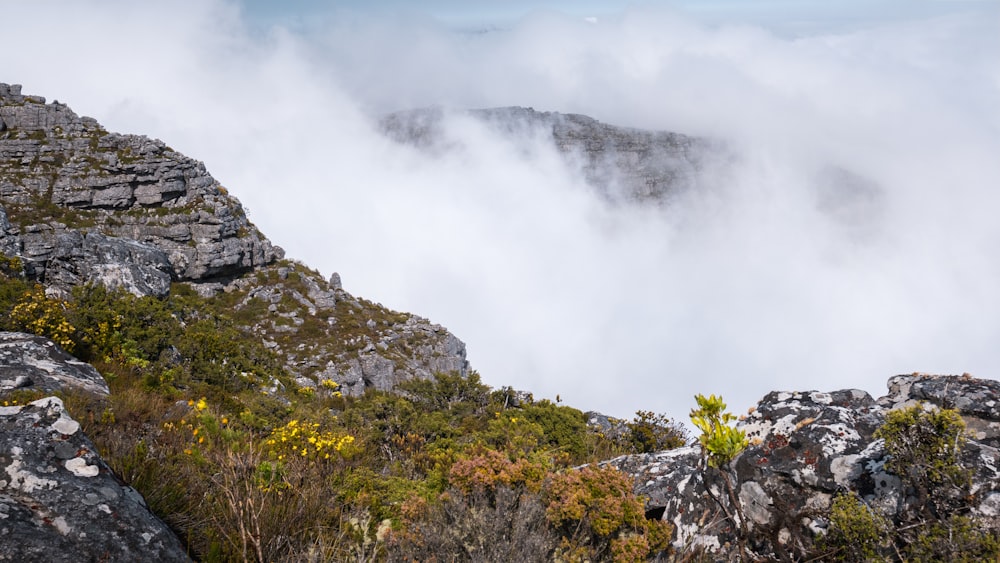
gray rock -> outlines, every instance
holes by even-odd
[[[152,514],[135,491],[121,484],[97,454],[94,446],[79,429],[79,424],[67,414],[59,398],[47,397],[24,406],[0,407],[0,561],[35,561],[58,562],[95,561],[123,562],[146,561],[190,561],[181,543],[165,524]]]
[[[828,392],[771,392],[740,424],[751,444],[727,467],[734,493],[730,497],[721,473],[706,469],[698,445],[652,454],[625,456],[604,462],[634,476],[638,493],[648,497],[647,508],[675,525],[674,547],[682,550],[699,547],[715,552],[718,559],[736,557],[737,526],[723,515],[743,513],[749,533],[749,549],[759,557],[785,560],[804,556],[828,525],[824,515],[836,494],[853,490],[871,506],[893,519],[904,513],[913,499],[907,498],[898,477],[884,470],[886,456],[882,441],[872,437],[889,410],[922,402],[957,409],[968,426],[968,440],[963,452],[963,461],[974,470],[972,515],[985,519],[983,525],[996,525],[1000,498],[1000,453],[995,445],[995,430],[1000,422],[996,406],[1000,396],[1000,382],[953,376],[897,376],[889,380],[890,393],[876,401],[863,391],[847,390]]]
[[[204,164],[179,154],[158,140],[106,132],[94,119],[78,117],[64,105],[22,95],[19,86],[0,84],[0,117],[8,129],[0,134],[0,253],[21,258],[26,276],[45,285],[49,295],[67,295],[73,286],[91,282],[123,288],[136,295],[166,296],[172,282],[188,282],[201,295],[208,298],[222,292],[247,291],[237,309],[264,302],[267,314],[245,327],[284,357],[290,376],[317,382],[329,378],[343,384],[346,394],[361,394],[367,388],[390,390],[402,381],[416,377],[430,377],[436,372],[469,372],[464,343],[439,326],[417,317],[392,312],[344,293],[336,273],[328,281],[298,264],[273,264],[284,254],[252,226],[240,204],[206,171]],[[354,328],[336,325],[336,314],[343,307],[358,315],[360,333],[341,336]],[[313,336],[301,337],[307,328]]]
[[[169,293],[172,269],[166,254],[157,247],[132,240],[106,236],[99,233],[52,228],[47,225],[24,234],[22,238],[22,256],[26,258],[26,270],[32,278],[66,294],[72,286],[88,283],[99,283],[111,288],[120,287],[137,296],[150,295],[162,298]]]
[[[76,389],[100,396],[108,396],[109,390],[106,381],[91,365],[79,361],[50,340],[41,336],[12,332],[0,332],[0,395],[15,389],[37,390],[47,392],[56,392]]]

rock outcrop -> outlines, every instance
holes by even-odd
[[[260,311],[247,330],[261,338],[265,345],[285,359],[285,366],[300,387],[309,388],[325,387],[328,382],[336,383],[342,393],[358,397],[368,389],[390,391],[400,382],[415,378],[427,378],[438,372],[457,372],[465,377],[469,370],[465,344],[443,327],[418,316],[389,310],[381,305],[352,295],[339,287],[339,275],[334,275],[332,281],[324,280],[318,273],[290,260],[257,271],[259,275],[242,277],[227,284],[202,285],[201,289],[222,292],[232,301],[235,313]]]
[[[734,557],[738,531],[732,520],[723,517],[725,510],[737,515],[733,500],[739,503],[749,531],[750,548],[761,557],[784,560],[805,554],[829,525],[827,515],[835,494],[853,491],[869,505],[894,519],[915,500],[907,497],[898,477],[885,470],[886,454],[883,440],[872,437],[890,411],[922,402],[933,407],[956,409],[965,421],[968,439],[962,453],[964,465],[973,469],[970,513],[988,527],[1000,524],[1000,382],[956,376],[905,375],[889,379],[889,394],[876,401],[859,389],[828,392],[771,392],[740,424],[751,443],[730,465],[736,498],[730,498],[720,479],[707,478],[698,445],[653,454],[626,456],[606,462],[635,476],[637,492],[648,497],[648,510],[675,525],[674,547],[678,549],[704,548],[723,560]]]
[[[43,97],[22,95],[18,85],[0,84],[0,201],[4,211],[0,226],[0,249],[22,258],[27,275],[51,287],[63,289],[87,281],[123,286],[135,294],[165,295],[170,280],[202,281],[213,278],[232,277],[279,259],[282,253],[249,222],[241,205],[207,172],[203,164],[178,153],[160,141],[140,136],[109,133],[92,118],[79,117],[64,104],[46,103]]]
[[[167,525],[150,512],[140,494],[119,481],[81,430],[80,424],[68,414],[59,398],[50,396],[22,405],[7,405],[13,393],[18,391],[49,392],[81,392],[99,396],[108,396],[108,384],[93,367],[77,360],[48,339],[23,333],[0,332],[0,425],[0,561],[116,561],[190,561],[180,541]]]
[[[707,160],[724,156],[725,150],[721,143],[671,132],[653,131],[613,126],[583,115],[536,111],[532,108],[507,107],[471,110],[463,114],[483,122],[506,137],[529,136],[540,134],[550,139],[558,150],[575,165],[580,166],[588,182],[607,198],[618,201],[664,202],[684,191],[694,188],[700,180],[699,172]],[[382,119],[381,126],[386,135],[397,141],[436,151],[446,150],[451,142],[445,138],[444,127],[445,112],[438,107],[393,113]]]

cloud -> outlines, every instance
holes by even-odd
[[[722,393],[736,410],[748,407],[769,390],[861,388],[878,395],[888,377],[901,371],[960,372],[995,378],[1000,370],[995,344],[1000,338],[1000,223],[994,219],[1000,175],[1000,44],[993,7],[787,37],[751,24],[707,25],[674,11],[636,7],[590,22],[552,12],[531,14],[509,28],[483,33],[457,31],[428,16],[335,12],[307,30],[252,27],[236,4],[192,0],[171,3],[95,2],[22,3],[5,8],[5,20],[46,24],[10,26],[4,40],[26,48],[0,52],[1,81],[24,83],[24,91],[58,99],[115,130],[149,134],[198,159],[249,207],[251,218],[291,255],[326,273],[340,272],[349,291],[439,321],[467,342],[472,365],[494,386],[509,385],[624,417],[641,408],[684,418],[696,392]],[[663,209],[608,204],[582,183],[583,175],[536,136],[506,137],[470,118],[448,118],[445,132],[458,148],[432,156],[381,137],[373,123],[384,112],[430,105],[463,108],[517,105],[588,115],[609,123],[726,139],[736,160],[706,169],[699,188]]]

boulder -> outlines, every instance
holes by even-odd
[[[60,392],[72,389],[81,390],[99,396],[106,396],[110,393],[106,381],[92,366],[76,359],[52,341],[44,337],[14,332],[0,332],[0,396],[13,390],[34,390],[44,392]]]
[[[59,398],[47,397],[23,406],[0,407],[0,561],[34,561],[57,562],[95,561],[123,562],[146,561],[190,561],[180,541],[164,523],[151,513],[138,493],[120,482],[96,453],[95,447],[80,430],[80,425],[67,414]]]

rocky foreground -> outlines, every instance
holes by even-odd
[[[861,390],[771,392],[739,423],[751,443],[727,468],[735,477],[736,500],[746,518],[754,551],[763,557],[787,561],[809,551],[829,526],[829,509],[835,495],[851,491],[885,515],[897,519],[917,502],[904,488],[899,477],[887,471],[884,441],[872,436],[885,420],[888,412],[918,404],[957,410],[966,426],[966,442],[962,450],[963,465],[973,469],[969,512],[985,529],[997,529],[1000,520],[1000,382],[967,377],[916,374],[895,376],[888,381],[888,395],[875,399]],[[737,512],[720,481],[707,479],[700,446],[691,446],[658,453],[622,457],[605,462],[636,477],[636,489],[648,498],[648,510],[675,525],[674,547],[682,551],[700,546],[722,557],[735,557],[739,530],[724,514]]]
[[[61,400],[55,397],[46,397],[24,405],[0,407],[0,561],[190,561],[181,543],[172,530],[151,512],[138,492],[121,482],[101,458],[96,448],[80,429],[80,424],[67,413]],[[0,332],[0,400],[14,390],[79,391],[100,395],[108,394],[107,383],[92,366],[75,360],[49,340],[27,334]]]

